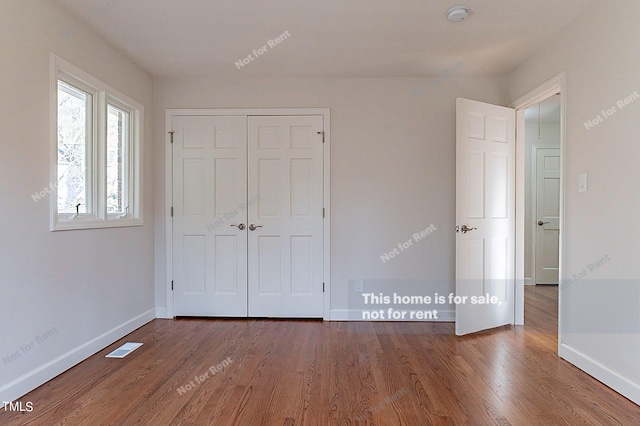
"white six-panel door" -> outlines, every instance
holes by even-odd
[[[180,116],[173,118],[173,181],[174,301],[174,312],[176,316],[247,316],[246,260],[247,256],[247,232],[231,225],[247,224],[246,122],[246,116]]]
[[[249,316],[268,317],[323,317],[323,116],[262,116],[249,117],[248,126],[248,193],[250,197],[258,195],[258,201],[249,207],[249,220],[248,243]]]
[[[538,148],[536,152],[536,270],[535,278],[537,284],[558,284],[559,262],[559,240],[560,186],[560,150],[556,148]]]
[[[514,322],[514,274],[515,258],[514,249],[515,227],[515,110],[460,98],[457,101],[456,133],[457,152],[456,211],[458,231],[456,241],[456,294],[460,303],[456,305],[456,334],[461,335]],[[477,302],[486,301],[487,294],[489,299],[495,296],[496,304],[473,303],[474,297]]]
[[[198,116],[178,116],[173,118],[173,216],[174,315],[181,316],[323,317],[323,116]]]

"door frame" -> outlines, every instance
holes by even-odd
[[[331,282],[330,265],[330,228],[330,211],[330,142],[331,138],[330,127],[330,108],[253,108],[221,109],[213,108],[211,109],[166,109],[165,116],[165,265],[166,318],[174,318],[174,309],[172,283],[173,279],[173,225],[171,213],[173,194],[173,153],[171,141],[172,123],[174,117],[183,116],[291,116],[318,115],[323,117],[324,136],[323,153],[323,202],[325,210],[323,233],[323,280],[324,284],[323,311],[323,317],[325,321],[330,319]]]
[[[524,237],[525,225],[524,217],[525,207],[525,110],[530,107],[559,92],[560,92],[561,113],[560,126],[560,203],[559,224],[560,228],[559,235],[559,284],[561,284],[563,275],[565,246],[564,222],[566,158],[566,72],[564,71],[515,101],[510,106],[516,110],[516,243],[515,251],[516,257],[515,274],[515,317],[516,325],[524,325],[524,264],[525,254],[524,250],[526,241]],[[562,289],[559,285],[558,298],[558,351],[562,340]]]
[[[536,226],[537,218],[537,205],[538,201],[537,196],[537,191],[538,187],[537,182],[537,154],[540,149],[559,149],[559,145],[541,144],[532,144],[531,173],[531,196],[529,201],[534,208],[533,211],[536,214],[531,224],[532,237],[531,246],[532,253],[531,257],[532,265],[532,274],[531,278],[533,281],[532,285],[536,285],[537,281],[537,224]],[[560,153],[561,161],[562,157]]]

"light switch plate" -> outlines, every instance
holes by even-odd
[[[587,173],[582,173],[578,175],[578,192],[586,192],[587,190]]]

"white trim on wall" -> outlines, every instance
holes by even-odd
[[[595,378],[630,400],[639,405],[640,405],[640,386],[612,369],[577,350],[563,343],[559,344],[559,356]]]
[[[172,287],[173,273],[173,250],[171,206],[173,197],[172,191],[173,185],[173,167],[172,160],[173,156],[171,140],[172,125],[173,117],[198,115],[205,116],[224,116],[231,115],[252,116],[319,115],[323,116],[324,134],[323,154],[324,182],[324,205],[325,209],[324,230],[324,252],[323,281],[325,285],[323,316],[324,320],[331,320],[331,298],[330,249],[331,245],[330,238],[331,223],[330,192],[330,145],[331,138],[330,127],[330,108],[240,108],[238,109],[167,109],[165,115],[165,211],[166,241],[166,309],[157,309],[158,314],[163,314],[165,318],[174,318],[174,312]]]
[[[143,326],[156,318],[156,309],[151,309],[117,326],[95,338],[72,349],[52,360],[0,387],[0,401],[14,401],[57,376],[65,372],[86,359],[106,348],[125,336]]]

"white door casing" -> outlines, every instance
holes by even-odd
[[[514,249],[515,227],[515,110],[509,108],[458,98],[456,110],[456,174],[456,224],[459,229],[456,239],[456,294],[459,302],[456,306],[456,334],[461,335],[514,323],[514,277],[515,256]],[[494,296],[499,303],[484,303],[487,296],[490,300]],[[462,232],[463,225],[474,230]]]
[[[536,228],[535,236],[536,240],[535,245],[535,265],[536,271],[535,276],[536,284],[558,284],[559,256],[559,230],[560,208],[560,148],[537,148],[535,158],[536,208],[535,224]]]
[[[566,145],[566,111],[567,97],[565,89],[567,76],[565,71],[557,75],[513,102],[510,106],[516,109],[517,132],[516,137],[516,242],[516,263],[515,320],[517,325],[524,325],[524,317],[525,305],[524,301],[525,279],[525,246],[527,242],[525,235],[525,219],[527,204],[524,196],[519,196],[525,193],[526,182],[525,169],[526,146],[525,133],[526,124],[525,113],[526,109],[536,105],[548,98],[560,93],[560,154],[561,160],[560,187],[559,277],[563,276],[565,244],[563,229],[564,183],[565,179]],[[562,346],[562,305],[563,293],[559,290],[558,317],[558,347],[560,352]]]
[[[248,257],[249,317],[323,317],[323,116],[253,116],[248,118],[248,197],[258,196],[257,202],[249,206]],[[252,225],[260,226],[254,231]]]
[[[246,116],[178,116],[173,118],[173,230],[174,316],[247,316],[246,262],[247,250],[247,232],[231,225],[247,224],[246,195]]]

